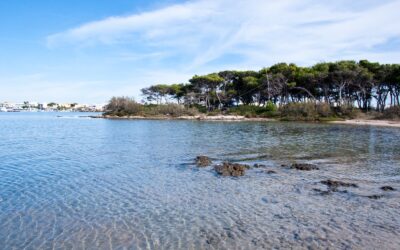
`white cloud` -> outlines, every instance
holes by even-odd
[[[151,54],[168,52],[171,56],[179,56],[184,59],[186,68],[197,70],[209,62],[222,57],[228,53],[240,55],[243,59],[243,65],[258,66],[283,61],[292,61],[300,63],[312,63],[323,60],[329,60],[350,53],[357,59],[371,53],[373,46],[383,43],[389,39],[400,35],[399,15],[400,1],[396,0],[390,1],[354,1],[350,4],[345,0],[337,1],[296,0],[264,1],[252,0],[242,1],[220,0],[201,0],[188,2],[130,16],[114,17],[85,24],[60,33],[49,36],[47,40],[49,46],[54,47],[69,44],[89,45],[123,43],[137,43],[152,50]],[[397,56],[393,61],[400,60]],[[137,53],[144,53],[138,49]]]
[[[400,6],[400,0],[263,0],[194,0],[128,16],[116,16],[88,23],[51,35],[47,37],[47,46],[53,49],[44,51],[53,60],[41,62],[42,67],[36,67],[40,73],[31,74],[18,70],[19,77],[11,77],[1,76],[0,83],[3,87],[0,96],[0,100],[77,101],[87,101],[102,102],[114,95],[129,95],[140,99],[140,88],[157,83],[171,83],[187,81],[193,74],[201,74],[227,69],[256,69],[283,61],[308,65],[321,61],[348,59],[367,59],[383,62],[400,62],[400,54],[396,49],[396,45],[385,48],[385,43],[400,36],[400,17],[398,13]]]

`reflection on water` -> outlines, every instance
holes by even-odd
[[[311,247],[346,248],[397,248],[400,243],[400,220],[398,213],[400,206],[400,129],[295,123],[164,121],[117,121],[94,119],[62,119],[53,114],[22,114],[0,114],[0,246],[5,249],[71,248],[80,249],[117,249],[125,247],[137,249],[164,249],[213,248],[227,249]],[[215,175],[211,168],[198,169],[191,164],[195,156],[201,154],[207,155],[218,161],[227,160],[266,164],[268,169],[251,169],[241,178],[223,178]],[[360,188],[346,188],[347,192],[337,192],[325,196],[312,190],[327,188],[319,182],[326,179],[340,179],[358,184]],[[321,170],[305,172],[280,167],[295,161],[317,163]],[[379,188],[387,184],[398,190],[385,193]],[[365,196],[382,194],[383,198],[375,200]],[[266,170],[274,170],[277,174],[268,174]],[[68,113],[67,118],[78,117]]]

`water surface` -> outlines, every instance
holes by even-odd
[[[374,248],[397,249],[400,245],[400,129],[396,128],[297,123],[260,122],[138,121],[110,120],[79,118],[77,113],[0,113],[0,245],[2,249],[244,249],[281,248]],[[195,155],[208,155],[217,162],[225,160],[266,164],[266,168],[248,170],[244,178],[218,177],[210,167],[199,169],[192,164]],[[359,184],[359,188],[345,188],[339,192],[323,195],[314,189],[326,190],[320,180],[338,179]],[[293,162],[317,163],[321,170],[305,172],[282,167]],[[386,193],[379,188],[387,184],[398,190]],[[369,199],[369,195],[384,195],[378,199]],[[274,170],[276,174],[268,174],[267,170]]]

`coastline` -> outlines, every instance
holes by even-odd
[[[353,125],[370,126],[393,127],[400,128],[400,121],[382,120],[378,120],[358,119],[349,119],[351,120],[337,121],[331,121],[328,123],[338,124]]]
[[[268,118],[248,118],[244,116],[232,115],[224,115],[208,116],[204,115],[186,116],[180,116],[176,117],[168,116],[120,116],[101,115],[99,116],[89,116],[92,118],[97,118],[117,120],[187,120],[210,121],[277,121],[276,119]]]
[[[104,119],[119,120],[178,120],[217,121],[269,121],[267,122],[280,121],[272,118],[249,118],[244,116],[232,115],[224,115],[208,116],[204,115],[188,116],[170,117],[172,116],[123,116],[119,117],[117,116],[102,115],[98,116],[90,116],[90,118]],[[375,126],[392,127],[400,128],[400,121],[384,120],[355,119],[351,119],[347,120],[343,120],[322,122],[321,123],[337,124],[348,125]]]

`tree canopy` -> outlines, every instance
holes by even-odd
[[[281,105],[290,103],[305,102],[309,101],[328,104],[332,106],[354,105],[363,110],[369,110],[373,108],[382,112],[387,106],[400,106],[400,64],[383,64],[362,60],[358,62],[354,61],[322,62],[309,67],[300,67],[295,64],[279,63],[257,71],[238,71],[230,70],[204,75],[194,75],[187,83],[171,84],[157,84],[141,90],[146,102],[166,103],[171,100],[188,105],[196,104],[205,106],[209,110],[228,108],[240,104],[264,106],[270,102]]]

